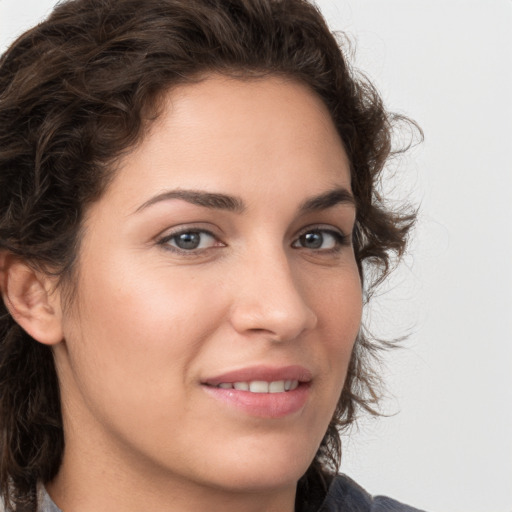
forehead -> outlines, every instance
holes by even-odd
[[[256,188],[267,187],[268,191],[288,191],[295,186],[307,186],[309,196],[339,185],[350,188],[350,166],[340,138],[323,101],[305,85],[293,80],[276,77],[241,80],[214,75],[194,84],[181,85],[168,92],[161,99],[159,116],[151,125],[142,142],[121,160],[114,183],[132,193],[135,208],[141,194],[163,191],[171,186],[216,191],[251,194]]]

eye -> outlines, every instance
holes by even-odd
[[[172,249],[187,252],[209,248],[217,245],[221,245],[220,243],[213,234],[203,230],[186,230],[166,236],[160,240],[160,244]]]
[[[300,235],[300,236],[292,245],[292,247],[299,248],[303,248],[313,250],[334,250],[346,242],[346,236],[339,232],[333,230],[323,229],[312,229]]]

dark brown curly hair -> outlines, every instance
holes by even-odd
[[[390,209],[379,196],[378,185],[384,165],[392,153],[393,128],[405,118],[388,113],[371,83],[352,69],[343,50],[316,7],[306,0],[68,0],[59,3],[49,18],[17,39],[0,59],[0,250],[15,254],[39,269],[49,269],[72,287],[81,223],[88,206],[100,197],[113,173],[115,160],[143,138],[149,124],[158,114],[158,95],[176,85],[192,82],[211,72],[245,78],[269,75],[287,76],[308,85],[325,102],[344,144],[351,164],[352,189],[358,205],[354,241],[356,262],[367,287],[379,280],[389,272],[391,262],[404,251],[407,235],[415,217],[414,212]],[[64,444],[58,382],[50,348],[35,341],[17,325],[2,302],[0,311],[0,485],[6,505],[12,510],[36,510],[35,483],[51,481],[59,469]],[[341,456],[340,430],[353,423],[358,409],[375,410],[379,380],[370,363],[380,345],[361,331],[354,349],[343,391],[333,418],[314,461],[299,484],[299,493],[337,471]]]

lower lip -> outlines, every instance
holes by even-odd
[[[277,393],[254,393],[246,391],[231,389],[225,389],[203,385],[203,389],[212,397],[234,408],[256,417],[265,418],[282,418],[298,412],[303,408],[307,400],[309,392],[309,384],[302,383],[295,390]]]

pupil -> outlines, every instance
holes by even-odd
[[[185,249],[187,250],[194,249],[198,247],[200,243],[200,237],[199,233],[191,232],[189,233],[183,233],[177,236],[176,241],[177,246],[181,249]]]
[[[317,232],[312,232],[314,233],[308,233],[302,236],[302,243],[304,247],[312,249],[316,249],[321,247],[323,243],[323,238],[322,234]]]

